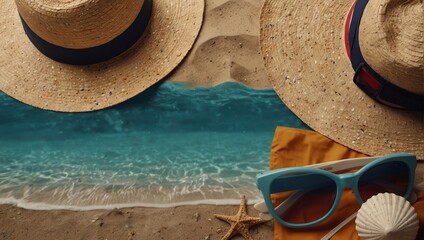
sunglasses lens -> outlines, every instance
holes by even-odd
[[[393,193],[400,196],[405,196],[407,192],[409,183],[410,175],[408,166],[403,162],[397,161],[393,161],[380,164],[369,169],[360,177],[358,184],[358,189],[361,197],[364,202],[371,197],[380,193]]]
[[[271,197],[274,209],[283,221],[293,224],[303,224],[312,222],[320,219],[328,213],[334,204],[336,198],[337,186],[333,179],[321,174],[309,173],[298,173],[294,174],[288,174],[275,179],[271,184]]]

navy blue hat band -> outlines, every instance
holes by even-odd
[[[398,106],[396,107],[416,111],[424,111],[424,96],[410,92],[393,84],[385,79],[367,64],[361,52],[359,44],[359,27],[363,13],[368,2],[368,0],[356,0],[355,4],[351,10],[353,10],[352,19],[351,17],[350,25],[346,25],[348,33],[347,51],[353,68],[357,73],[361,68],[365,68],[374,81],[378,82],[379,87],[374,91],[365,91],[369,96],[377,100],[375,95],[377,94],[380,101],[390,106]],[[354,80],[357,84],[357,78],[355,78],[361,74],[355,74]],[[365,89],[360,87],[363,91]]]
[[[132,24],[121,34],[110,41],[101,45],[93,47],[81,49],[74,49],[62,47],[48,42],[36,34],[21,17],[21,21],[23,25],[24,30],[31,41],[38,50],[46,56],[56,61],[67,64],[82,65],[94,64],[108,60],[122,53],[131,47],[141,37],[147,26],[152,12],[152,0],[145,0],[141,9],[138,15]]]

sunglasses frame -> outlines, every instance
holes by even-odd
[[[278,169],[259,174],[256,177],[256,183],[264,198],[264,200],[269,212],[275,220],[286,227],[295,228],[302,228],[309,227],[321,223],[334,213],[339,203],[344,190],[347,188],[351,188],[354,193],[356,199],[361,206],[363,201],[360,195],[358,187],[358,183],[362,175],[370,169],[383,163],[394,162],[402,162],[406,164],[409,174],[408,187],[404,197],[407,199],[412,192],[414,183],[415,171],[417,163],[416,156],[413,154],[398,153],[376,158],[361,158],[345,160],[339,160],[334,163],[338,164],[341,163],[341,168],[339,164],[338,169],[331,169],[331,164],[326,163],[313,165],[302,167],[293,167]],[[306,173],[321,174],[333,180],[336,184],[336,197],[330,210],[322,217],[314,221],[307,223],[296,224],[287,222],[280,218],[273,205],[271,198],[271,183],[280,176],[295,173]],[[359,166],[364,166],[354,173],[337,174],[330,172],[331,171],[337,171],[341,169],[347,169],[353,167],[352,162],[360,162]],[[342,166],[344,161],[346,161],[348,167],[344,168]],[[330,169],[328,171],[323,169]]]

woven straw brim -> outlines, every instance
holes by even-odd
[[[354,72],[345,51],[344,42],[344,21],[354,0],[324,0],[317,2],[306,0],[266,0],[262,9],[260,24],[261,28],[260,39],[261,50],[269,78],[279,96],[294,113],[313,129],[330,138],[352,149],[371,155],[381,155],[396,152],[404,152],[415,153],[420,160],[424,159],[424,114],[399,110],[384,106],[374,101],[364,94],[352,81]]]
[[[199,32],[203,20],[204,0],[157,0],[153,1],[152,15],[145,33],[135,45],[119,56],[102,63],[86,66],[75,66],[58,63],[46,57],[34,47],[24,32],[14,1],[6,0],[0,6],[0,49],[0,90],[18,100],[33,106],[50,110],[69,112],[91,111],[111,106],[124,101],[136,95],[162,79],[178,65],[191,48]]]

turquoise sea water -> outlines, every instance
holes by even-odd
[[[260,197],[255,184],[255,175],[268,169],[269,151],[275,128],[279,125],[300,128],[307,128],[281,101],[272,89],[255,90],[236,83],[226,83],[210,88],[187,88],[180,84],[166,83],[155,87],[120,105],[100,111],[85,113],[60,113],[42,110],[28,106],[0,93],[0,203],[12,203],[22,207],[38,209],[89,209],[128,206],[154,206],[161,207],[202,203],[219,204],[238,203],[241,194],[246,194],[247,198],[254,201]]]

